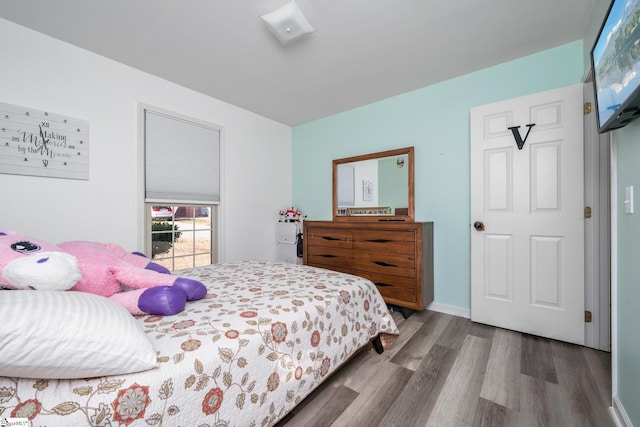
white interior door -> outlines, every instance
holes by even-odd
[[[471,317],[473,321],[579,344],[584,344],[584,250],[583,157],[583,92],[581,84],[478,107],[471,109],[471,262],[472,286]]]

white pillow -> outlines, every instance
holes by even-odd
[[[156,352],[137,321],[125,308],[106,298],[93,294],[70,291],[0,290],[0,376],[57,379],[84,378],[122,374],[146,370],[158,366]]]

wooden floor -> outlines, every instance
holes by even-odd
[[[404,320],[397,312],[393,315],[401,333],[393,347],[381,354],[369,351],[361,352],[322,385],[279,423],[279,427],[342,426],[562,426],[615,426],[608,410],[611,400],[610,354],[583,347],[474,323],[467,319],[425,310]]]

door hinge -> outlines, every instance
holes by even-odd
[[[585,207],[584,210],[584,218],[588,219],[592,217],[592,211],[591,207]]]
[[[585,323],[591,323],[592,321],[592,312],[590,311],[585,311]]]
[[[592,111],[592,106],[591,102],[585,102],[583,108],[584,115],[587,115],[591,113]]]

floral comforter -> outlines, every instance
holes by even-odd
[[[181,276],[197,278],[209,287],[208,295],[202,300],[189,302],[185,311],[175,316],[140,316],[139,320],[158,352],[160,368],[128,375],[76,380],[40,380],[0,377],[0,417],[27,417],[33,426],[244,426],[274,425],[326,378],[379,333],[384,337],[383,343],[391,343],[398,331],[379,293],[370,281],[354,276],[306,266],[255,261],[214,265],[181,271]]]

